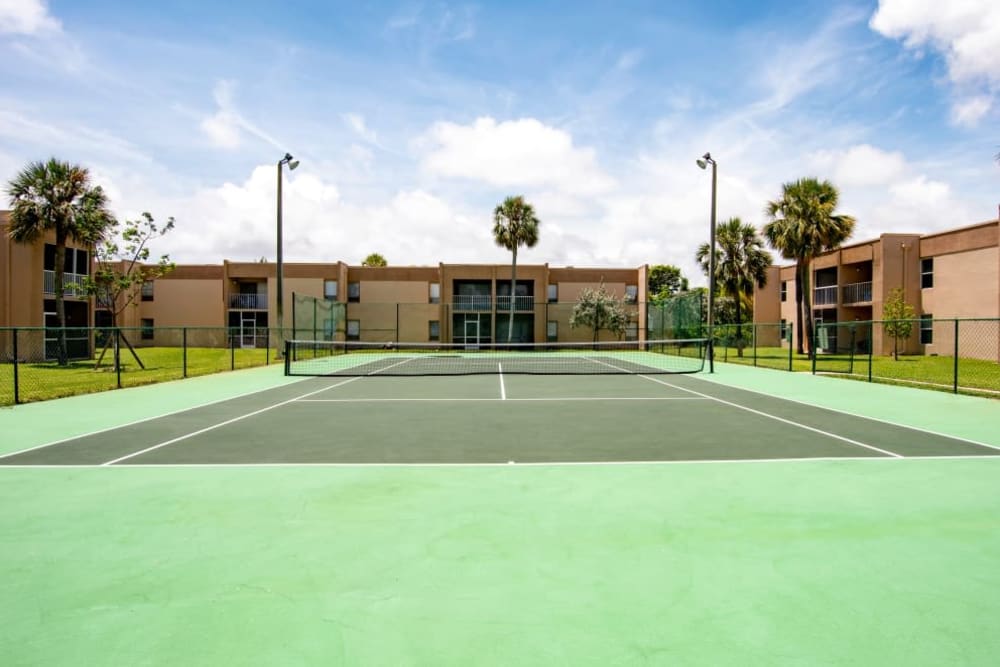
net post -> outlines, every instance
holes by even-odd
[[[955,317],[954,324],[954,342],[953,365],[953,393],[958,394],[959,355],[959,319]]]
[[[18,341],[18,330],[16,327],[12,329],[13,333],[12,350],[13,356],[13,379],[14,403],[16,404],[20,403],[19,388],[19,373],[18,350],[17,339]]]
[[[284,359],[284,375],[289,377],[290,373],[291,347],[292,344],[290,340],[285,340]]]

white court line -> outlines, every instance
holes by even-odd
[[[1000,446],[954,435],[871,416],[836,408],[819,405],[805,401],[758,390],[728,384],[700,376],[690,375],[694,379],[707,382],[713,385],[725,387],[757,394],[799,404],[822,409],[857,418],[869,420],[915,431],[952,439],[1000,451]]]
[[[501,400],[506,400],[506,394],[503,374],[502,363],[498,363],[500,390]]]
[[[117,425],[99,429],[33,446],[9,453],[0,455],[0,460],[17,455],[74,440],[79,439],[138,424],[220,403],[296,384],[313,379],[308,377],[303,377],[284,385],[278,385],[250,391],[242,394],[238,394],[192,406],[166,412]]]
[[[365,376],[357,376],[338,383],[278,403],[216,424],[157,444],[103,463],[101,466],[110,466],[120,462],[152,451],[224,426],[291,403],[303,398],[329,390],[359,379]]]
[[[697,396],[662,396],[658,397],[539,397],[517,398],[495,398],[491,397],[477,398],[465,398],[461,397],[449,398],[353,398],[343,399],[302,399],[297,402],[306,403],[355,403],[408,402],[496,402],[503,400],[517,402],[563,402],[586,401],[698,401],[710,399]]]
[[[832,456],[744,459],[695,459],[673,460],[515,462],[469,463],[446,462],[430,463],[350,463],[346,462],[306,463],[275,462],[263,463],[135,463],[107,468],[120,470],[140,468],[212,468],[229,469],[252,468],[363,468],[379,469],[388,468],[475,468],[510,467],[583,467],[608,466],[664,466],[702,464],[758,464],[832,462],[848,461],[855,462],[894,462],[898,465],[905,465],[920,461],[973,460],[999,460],[1000,455],[986,454],[982,455],[945,455],[898,457],[876,456]],[[4,469],[71,469],[106,468],[105,464],[13,464],[0,466],[0,475]]]
[[[677,389],[705,397],[723,404],[743,410],[796,427],[823,435],[890,456],[898,458],[905,458],[900,454],[855,440],[837,434],[800,423],[719,398],[710,396],[702,393],[647,376],[641,375],[645,379]]]
[[[729,401],[663,381],[646,375],[638,376],[653,382],[699,396],[733,407],[743,410],[796,427],[823,435],[890,456],[898,458],[905,458],[900,454],[839,435],[774,415]],[[610,367],[620,370],[625,370],[604,362],[600,362]]]

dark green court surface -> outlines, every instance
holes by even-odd
[[[682,375],[586,377],[492,375],[442,378],[317,378],[1,457],[1,465],[394,464],[534,464],[939,456],[1000,456],[995,447],[756,394]]]

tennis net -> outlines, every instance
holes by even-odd
[[[648,374],[693,373],[703,371],[707,339],[673,340],[578,343],[539,343],[474,346],[466,344],[419,343],[387,343],[299,340],[286,341],[285,374],[295,376],[397,376],[507,374],[561,375]]]

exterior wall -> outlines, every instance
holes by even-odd
[[[879,239],[851,245],[825,254],[814,261],[811,268],[814,278],[816,270],[836,268],[838,293],[835,310],[837,322],[884,320],[884,306],[894,289],[903,288],[905,301],[913,306],[917,317],[927,313],[938,319],[956,318],[1000,318],[1000,221],[992,221],[924,236],[913,234],[884,234]],[[778,304],[780,317],[793,327],[797,318],[794,297],[794,265],[780,268],[778,280],[755,292],[754,321],[762,324],[773,317],[781,280],[787,281],[787,302]],[[1000,338],[993,323],[979,325],[978,341],[973,323],[960,325],[960,355],[1000,361]],[[935,354],[951,356],[954,352],[954,324],[936,323],[931,344],[921,345],[919,327],[915,326],[911,337],[900,346],[905,354]],[[869,281],[871,285],[871,302],[847,302],[843,287]],[[921,289],[921,259],[934,257],[934,287]],[[872,345],[876,354],[891,354],[893,341],[876,328]],[[826,313],[834,311],[832,305],[815,307],[816,311]]]

